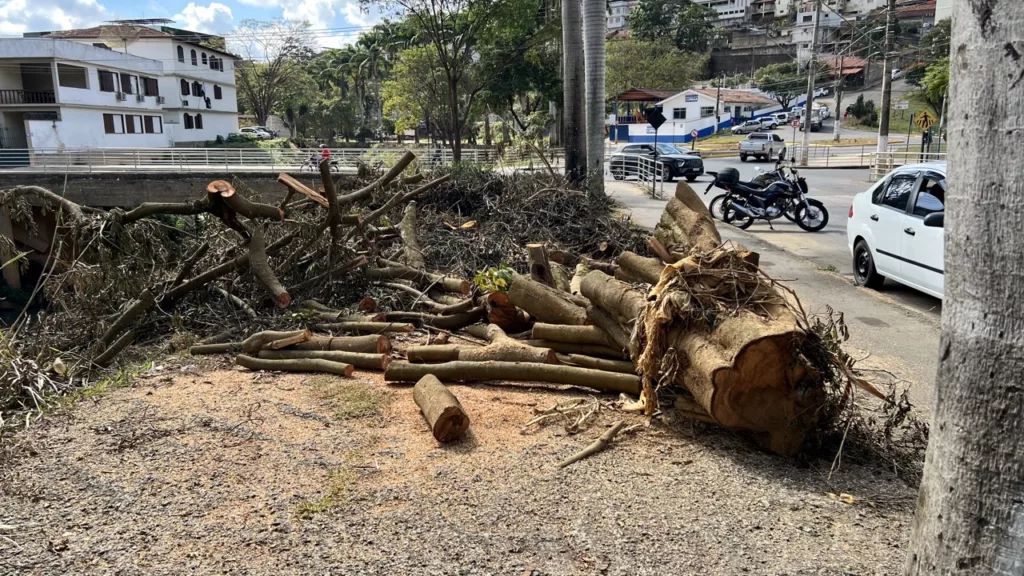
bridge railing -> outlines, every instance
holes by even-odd
[[[260,148],[35,148],[31,149],[0,149],[0,170],[52,173],[77,172],[98,172],[235,171],[316,171],[323,149]],[[406,148],[330,148],[331,159],[341,169],[354,172],[361,164],[372,168],[391,167],[406,152]],[[535,153],[515,149],[470,148],[462,150],[462,163],[506,166],[518,168],[544,167]],[[419,165],[432,168],[451,165],[455,160],[450,149],[413,149]],[[549,164],[558,164],[563,156],[562,150],[547,150],[542,153]]]

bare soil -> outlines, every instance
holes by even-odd
[[[642,418],[605,409],[594,426],[573,436],[556,424],[520,433],[535,409],[587,394],[574,390],[475,385],[451,387],[473,420],[469,435],[458,444],[437,445],[414,404],[411,388],[385,385],[379,375],[358,372],[354,378],[253,373],[233,368],[225,360],[198,367],[188,359],[171,359],[126,387],[84,400],[33,425],[5,455],[0,472],[0,574],[512,574],[891,575],[901,570],[916,491],[880,466],[847,462],[828,480],[829,461],[799,463],[760,452],[745,440],[709,426],[657,423],[620,438],[607,450],[562,470],[555,465],[588,444],[616,419],[643,424]],[[830,497],[829,492],[853,495],[849,504]]]

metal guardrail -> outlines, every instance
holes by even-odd
[[[307,169],[315,172],[323,149],[263,148],[107,148],[37,149],[0,149],[0,170],[50,173],[133,172],[137,173],[179,171],[293,171]],[[406,148],[330,148],[331,158],[342,169],[356,171],[361,164],[372,167],[390,167],[406,152]],[[514,168],[544,167],[533,152],[510,149],[470,148],[462,150],[462,163],[487,165],[505,165]],[[451,165],[455,161],[450,149],[413,149],[421,166],[431,168]],[[557,164],[564,154],[562,150],[553,149],[542,152],[550,164]]]
[[[611,175],[618,180],[623,180],[635,176],[640,184],[653,199],[664,199],[664,190],[666,165],[661,161],[656,160],[646,155],[631,155],[617,155],[611,158],[607,158],[605,163],[606,175]]]

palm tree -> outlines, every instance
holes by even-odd
[[[586,152],[584,102],[584,75],[582,24],[582,18],[580,0],[562,0],[563,46],[563,108],[565,131],[565,175],[570,181],[579,182],[586,175]]]
[[[605,36],[607,29],[606,0],[584,0],[583,16],[584,20],[584,31],[586,82],[586,136],[588,190],[594,195],[604,195],[604,176],[605,84]]]

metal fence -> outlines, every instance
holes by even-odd
[[[651,197],[657,199],[663,199],[666,170],[671,170],[662,162],[645,155],[617,155],[605,164],[607,174],[618,180],[624,180],[635,176],[641,186],[645,188]]]
[[[925,152],[904,150],[902,151],[892,151],[878,154],[876,160],[871,168],[870,177],[872,181],[882,178],[892,170],[898,167],[906,165],[927,162],[946,162],[946,152]]]
[[[317,171],[323,149],[259,148],[93,148],[71,149],[6,149],[0,149],[0,170],[51,173],[131,172],[206,171],[211,172],[234,171]],[[332,161],[343,171],[356,171],[361,164],[373,168],[390,167],[406,152],[406,148],[330,148]],[[503,166],[515,169],[545,168],[535,152],[510,149],[471,148],[462,150],[462,163]],[[450,165],[455,161],[450,149],[413,149],[420,166],[428,169]],[[552,149],[541,152],[548,164],[559,165],[564,154],[561,150]]]

